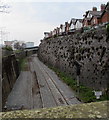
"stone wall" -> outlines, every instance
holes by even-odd
[[[54,38],[46,39],[42,41],[39,47],[38,55],[39,57],[43,62],[53,66],[60,69],[60,70],[69,74],[75,79],[77,79],[77,74],[79,77],[79,81],[83,84],[92,88],[95,90],[101,90],[103,91],[107,89],[107,83],[109,79],[109,68],[108,70],[109,64],[109,38],[107,38],[107,33],[105,28],[101,28],[103,29],[98,29],[89,31],[82,33],[78,32],[74,34],[63,36],[59,36]]]
[[[12,89],[15,82],[19,74],[19,70],[17,61],[16,60],[15,55],[9,55],[11,56],[3,57],[2,60],[2,105],[3,107],[9,94]]]

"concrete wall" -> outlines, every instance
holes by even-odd
[[[17,61],[16,60],[15,55],[10,55],[12,56],[3,57],[2,62],[2,105],[3,107],[9,94],[12,89],[15,82],[19,74],[19,70]]]
[[[108,71],[109,63],[109,38],[107,38],[107,36],[106,29],[102,28],[103,29],[93,30],[88,32],[82,33],[78,33],[70,35],[62,36],[45,40],[43,40],[39,47],[38,55],[40,59],[44,62],[53,66],[60,69],[60,70],[69,74],[74,78],[76,79],[78,70],[80,68],[80,82],[85,85],[90,87],[96,90],[100,90],[105,91],[107,88],[107,83],[109,79],[109,69]],[[80,65],[81,66],[82,64],[82,67],[77,67]],[[76,60],[76,64],[75,62]]]

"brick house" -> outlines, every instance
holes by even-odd
[[[86,27],[91,25],[90,20],[90,18],[84,18],[83,21],[83,27]]]
[[[108,1],[107,5],[103,4],[101,4],[101,10],[99,11],[98,12],[96,6],[95,8],[94,6],[92,11],[88,11],[87,10],[86,15],[84,15],[83,24],[84,27],[93,26],[103,23],[109,22],[109,3]]]
[[[60,32],[60,28],[58,27],[57,27],[57,34],[58,36]]]
[[[98,24],[100,21],[100,17],[103,12],[104,11],[97,11],[97,8],[95,7],[93,7],[91,12],[90,10],[85,12],[87,13],[84,15],[83,22],[83,27],[89,27],[93,25]]]
[[[102,23],[102,21],[101,17],[103,14],[105,10],[106,5],[105,4],[101,4],[101,14],[97,14],[93,15],[91,19],[90,18],[91,26],[92,26]]]
[[[101,16],[101,23],[104,23],[109,22],[109,3],[108,1],[107,5],[106,5],[104,10]]]
[[[92,16],[92,18],[90,20],[91,26],[93,26],[101,23],[101,17],[98,15],[99,16],[95,15],[97,16]]]
[[[67,22],[65,22],[65,33],[67,34],[69,30],[69,23]]]

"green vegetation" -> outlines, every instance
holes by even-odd
[[[103,101],[101,102],[96,102],[84,104],[78,104],[65,106],[61,106],[49,108],[38,109],[28,110],[17,110],[13,111],[5,112],[0,113],[0,117],[4,120],[15,120],[13,119],[18,120],[18,119],[21,120],[26,119],[28,120],[29,118],[32,119],[34,118],[34,120],[38,118],[40,120],[44,118],[51,119],[55,119],[56,117],[56,119],[60,118],[64,120],[65,117],[65,119],[66,120],[66,118],[70,118],[70,120],[71,120],[72,117],[73,119],[74,120],[81,120],[82,117],[82,120],[84,120],[85,117],[85,120],[108,120],[108,118],[107,118],[109,114],[108,113],[108,108],[107,110],[109,102],[109,101]]]
[[[80,86],[77,86],[76,80],[72,78],[72,77],[65,73],[60,71],[59,69],[49,66],[49,68],[53,70],[60,78],[61,79],[69,86],[75,91],[76,95],[77,98],[81,101],[86,103],[91,102],[101,101],[105,100],[109,100],[109,97],[107,97],[107,94],[105,94],[102,96],[101,97],[99,100],[97,100],[94,94],[93,89],[90,88],[80,84]]]
[[[10,46],[7,46],[3,47],[4,50],[13,51],[12,47]]]
[[[24,50],[20,50],[18,49],[13,51],[16,53],[19,53],[23,51]]]
[[[28,70],[28,62],[27,58],[23,58],[19,60],[19,65],[20,71],[24,71]]]
[[[58,35],[54,35],[54,38],[58,37],[56,36]]]
[[[107,31],[109,35],[109,23],[107,26]]]

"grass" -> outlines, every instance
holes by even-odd
[[[14,50],[15,53],[19,53],[23,51],[21,50]]]
[[[72,78],[72,77],[65,73],[60,71],[59,69],[49,66],[48,67],[54,71],[60,78],[62,80],[75,91],[76,95],[76,96],[80,101],[85,103],[94,102],[98,101],[109,100],[109,96],[107,96],[107,94],[102,95],[100,99],[96,99],[95,95],[94,94],[93,89],[92,89],[81,84],[79,85],[81,86],[77,86],[76,80]]]
[[[19,65],[20,71],[24,71],[28,70],[28,62],[27,58],[23,58],[19,60]]]

